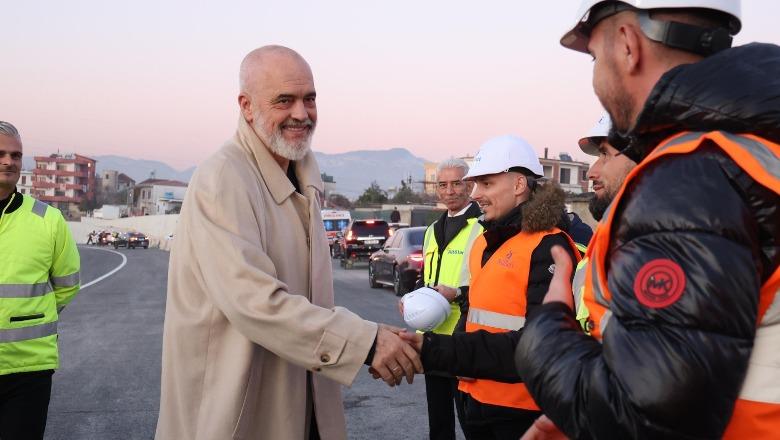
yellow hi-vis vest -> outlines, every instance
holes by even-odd
[[[10,213],[4,213],[0,218],[0,375],[15,373],[56,369],[59,365],[57,341],[57,324],[59,311],[68,304],[79,290],[79,278],[80,262],[78,251],[67,225],[59,210],[30,197],[15,193],[12,197],[23,197],[22,206]]]
[[[467,225],[459,231],[457,235],[448,243],[445,249],[440,250],[435,238],[434,229],[435,222],[428,227],[426,231],[423,245],[424,255],[424,285],[430,287],[441,285],[456,288],[470,285],[469,263],[469,255],[473,242],[483,232],[483,228],[476,217],[467,219]],[[434,333],[451,335],[461,315],[459,305],[454,302],[450,304],[451,313],[445,321],[433,330]]]

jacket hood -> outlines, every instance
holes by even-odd
[[[609,142],[621,149],[627,147],[624,152],[630,158],[638,163],[662,140],[680,131],[712,131],[719,130],[735,133],[750,133],[780,143],[780,46],[762,43],[753,43],[726,50],[695,63],[677,66],[664,74],[651,92],[632,130],[626,134],[611,132]]]
[[[565,193],[557,183],[550,181],[540,186],[532,193],[531,197],[527,202],[522,205],[522,229],[528,232],[537,232],[549,230],[557,225],[561,219],[561,215],[565,209]]]

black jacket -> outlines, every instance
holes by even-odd
[[[713,145],[705,145],[692,154],[668,156],[654,162],[634,180],[616,210],[607,267],[612,316],[602,344],[582,333],[569,308],[559,303],[544,304],[528,322],[516,352],[517,367],[538,404],[570,438],[720,438],[727,425],[746,372],[757,324],[759,287],[778,266],[780,251],[780,198],[756,182]],[[737,133],[754,133],[780,143],[780,47],[766,44],[751,44],[722,52],[695,64],[679,66],[664,74],[652,91],[631,133],[625,134],[628,155],[641,162],[661,139],[678,132],[722,130]],[[658,258],[668,258],[680,265],[685,275],[685,288],[678,301],[660,310],[644,307],[635,296],[633,285],[637,272],[646,262]]]
[[[511,383],[522,382],[514,368],[513,353],[521,334],[521,330],[494,334],[484,331],[439,335],[431,332],[425,333],[421,357],[425,371],[443,371],[452,375],[488,379]],[[560,220],[560,214],[563,210],[565,194],[557,185],[547,184],[536,191],[531,199],[495,222],[482,222],[486,229],[484,233],[487,244],[482,260],[483,266],[502,244],[522,230],[533,232],[547,230],[555,226]],[[553,262],[550,253],[551,246],[560,245],[568,250],[573,259],[574,254],[564,233],[546,236],[532,253],[527,294],[527,318],[539,307],[547,291],[552,275],[549,269]],[[469,417],[468,405],[479,407],[477,412],[482,421],[513,419],[518,413],[530,413],[525,411],[482,404],[471,399],[467,404],[467,421]]]

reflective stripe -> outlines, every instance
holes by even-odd
[[[0,284],[0,298],[28,298],[42,296],[52,291],[52,290],[48,282],[42,282],[44,283],[28,284]]]
[[[572,284],[573,288],[572,290],[574,299],[575,311],[578,313],[582,304],[582,290],[583,292],[586,276],[586,269],[588,260],[587,256],[578,263],[573,280]]]
[[[57,321],[47,323],[34,326],[10,329],[0,329],[0,343],[24,341],[54,335],[57,333]]]
[[[482,233],[482,229],[475,219],[473,222],[469,224],[471,228],[470,234],[467,240],[461,265],[460,281],[459,286],[466,286],[470,285],[470,272],[469,265],[471,249],[476,238]]]
[[[587,250],[587,246],[583,244],[577,243],[575,241],[575,245],[580,252],[584,254]]]
[[[767,310],[762,318],[761,325],[770,326],[768,325],[780,324],[780,289],[775,294],[772,304],[770,306]]]
[[[776,178],[780,180],[780,161],[776,155],[763,144],[755,140],[741,136],[735,135],[731,133],[721,132],[725,137],[744,148],[765,170]]]
[[[594,298],[596,302],[608,309],[610,305],[603,293],[601,288],[601,284],[599,280],[597,264],[589,264],[590,269],[591,273],[592,285],[592,290],[594,294]]]
[[[611,310],[607,309],[601,319],[599,325],[599,329],[601,336],[599,339],[600,343],[602,341],[608,324],[612,316],[612,314]]]
[[[71,287],[79,285],[80,281],[80,272],[76,272],[69,275],[57,277],[50,277],[50,281],[55,288],[66,287]]]
[[[486,310],[470,308],[468,314],[467,321],[475,324],[507,330],[518,330],[524,327],[525,323],[525,317],[504,314]]]
[[[32,210],[33,213],[43,218],[45,215],[48,205],[38,200],[35,200]]]
[[[753,401],[780,404],[780,349],[780,325],[772,325],[759,327],[754,340],[754,346],[750,358],[748,371],[740,393],[740,398]]]

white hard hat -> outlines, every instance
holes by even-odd
[[[694,8],[707,9],[721,12],[730,16],[728,34],[736,35],[741,27],[741,0],[596,0],[583,0],[577,13],[574,26],[561,38],[560,42],[563,46],[573,50],[588,53],[587,47],[592,28],[601,20],[618,12],[631,9],[642,10],[669,8],[675,9],[688,8]],[[686,38],[691,36],[696,40],[710,38],[699,34],[693,35],[690,31],[681,32],[679,41],[683,41],[687,47],[681,47],[668,41],[672,32],[668,32],[668,28],[659,29],[658,26],[646,26],[640,22],[643,31],[647,37],[678,48],[695,52],[694,47],[700,49],[700,41],[685,42]],[[728,39],[728,45],[730,48],[731,40],[729,35],[717,35],[718,38]],[[609,3],[599,8],[594,11],[594,7]],[[694,26],[684,25],[682,27],[691,28]],[[669,23],[652,20],[656,23]],[[706,43],[703,47],[710,47]]]
[[[537,177],[543,177],[543,170],[536,153],[531,145],[521,138],[513,135],[505,135],[488,140],[480,148],[469,171],[463,178],[464,180],[485,175],[503,173],[514,167],[521,167],[527,169]]]
[[[593,128],[588,132],[587,136],[580,139],[578,143],[582,151],[589,155],[598,156],[599,152],[598,148],[603,139],[607,137],[612,124],[609,114],[605,112],[601,117]]]
[[[423,287],[403,296],[401,300],[403,304],[404,314],[404,319],[407,325],[418,330],[425,331],[429,331],[440,325],[449,315],[451,311],[449,302],[439,293],[435,290],[427,287]]]

